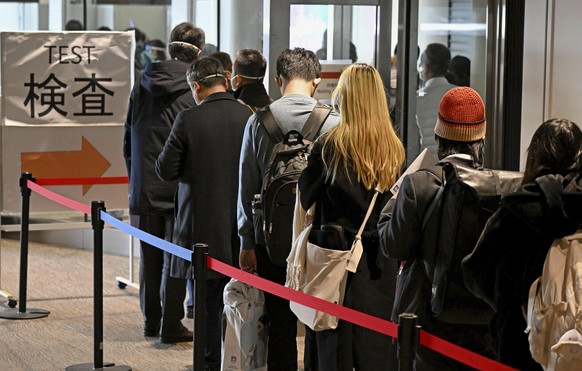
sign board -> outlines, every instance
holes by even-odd
[[[4,100],[5,125],[59,125],[94,124],[103,125],[124,123],[127,108],[127,101],[131,87],[131,60],[132,32],[87,33],[83,32],[11,32],[2,34],[2,89]]]
[[[338,83],[341,74],[345,68],[352,64],[352,60],[321,60],[320,62],[322,66],[321,81],[315,92],[314,98],[326,104],[331,104],[331,95]]]
[[[131,88],[133,61],[133,32],[10,32],[1,34],[2,79],[1,142],[1,197],[0,212],[20,213],[20,192],[18,181],[22,172],[29,171],[36,178],[87,178],[127,176],[122,151],[124,125]],[[87,204],[102,199],[108,209],[128,208],[128,185],[94,185],[50,186],[51,190],[68,198]],[[68,209],[33,193],[31,212],[62,211]]]

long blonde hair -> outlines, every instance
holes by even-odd
[[[336,179],[341,167],[349,177],[349,166],[357,173],[357,180],[363,184],[368,190],[378,187],[383,191],[389,189],[397,179],[405,159],[404,147],[394,131],[389,115],[385,90],[380,76],[377,70],[370,65],[357,63],[350,66],[342,73],[337,86],[332,95],[333,107],[340,112],[340,124],[331,130],[323,145],[323,157],[326,168],[326,178],[331,180],[332,184]]]

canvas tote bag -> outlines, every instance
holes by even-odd
[[[346,251],[326,248],[312,243],[308,241],[308,234],[311,226],[307,227],[294,242],[295,257],[305,257],[300,270],[294,270],[297,275],[292,278],[296,284],[295,289],[304,293],[339,305],[343,304],[347,280],[348,272],[355,272],[363,252],[361,237],[369,217],[374,207],[379,191],[376,190],[368,209],[363,222],[352,244],[351,249]],[[315,331],[322,331],[336,328],[338,324],[338,318],[330,314],[290,301],[290,307],[300,321]]]

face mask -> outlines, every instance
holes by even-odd
[[[261,80],[265,77],[263,76],[256,77],[241,75],[237,74],[231,77],[231,87],[234,91],[235,90],[239,87],[235,87],[235,83],[234,82],[236,77],[239,77],[244,78],[248,80]]]
[[[238,87],[235,85],[236,77],[239,75],[235,75],[231,77],[230,84],[232,90],[235,91],[236,91]]]
[[[428,78],[427,75],[426,69],[424,67],[420,67],[418,71],[419,71],[419,77],[422,81],[426,82]]]

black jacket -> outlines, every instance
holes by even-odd
[[[317,202],[315,215],[314,226],[327,225],[334,223],[342,226],[348,235],[347,239],[351,241],[356,234],[362,223],[375,190],[367,190],[362,184],[357,181],[357,174],[351,171],[349,180],[345,173],[339,174],[333,184],[325,178],[325,166],[322,159],[322,138],[315,142],[309,157],[308,166],[302,173],[298,184],[301,194],[301,203],[305,210],[309,209],[313,203]],[[377,224],[380,212],[391,196],[389,192],[379,195],[362,237],[363,242],[368,240],[377,247],[379,243],[378,237]]]
[[[156,171],[159,177],[166,181],[179,181],[175,202],[176,206],[173,242],[182,247],[191,248],[194,243],[201,242],[209,244],[209,256],[231,265],[237,266],[240,246],[237,230],[237,200],[239,177],[239,159],[245,125],[252,111],[237,101],[228,93],[216,93],[207,97],[202,104],[182,112],[177,117],[169,137],[156,163]],[[187,261],[172,255],[169,267],[171,277],[189,278],[189,265]],[[215,278],[220,274],[209,271],[208,278]]]
[[[173,200],[177,182],[162,182],[155,173],[155,162],[171,130],[174,120],[179,112],[196,105],[185,75],[189,64],[174,60],[152,63],[147,65],[140,80],[135,84],[131,94],[125,126],[123,152],[130,181],[129,200],[130,214],[172,214],[174,206]]]
[[[540,367],[531,358],[527,336],[524,332],[526,328],[525,311],[529,289],[534,280],[541,275],[545,258],[553,240],[573,233],[582,226],[582,175],[572,174],[564,178],[558,175],[548,175],[537,178],[534,183],[526,184],[519,190],[503,198],[501,207],[489,220],[474,250],[463,262],[463,271],[466,285],[472,292],[486,301],[495,309],[496,314],[491,323],[492,333],[496,344],[499,360],[519,369],[535,369]]]
[[[442,182],[437,172],[440,168],[430,171],[422,170],[408,175],[403,180],[394,204],[389,203],[387,208],[383,210],[379,221],[380,247],[386,256],[406,262],[406,270],[399,278],[392,316],[392,321],[398,321],[398,315],[402,313],[413,313],[417,315],[419,324],[428,332],[458,345],[486,356],[492,356],[491,347],[488,343],[487,326],[443,323],[432,316],[430,301],[431,295],[431,283],[426,272],[435,270],[435,258],[441,222],[440,218],[441,212],[439,205],[434,209],[422,230],[422,222]],[[425,347],[420,347],[417,351],[415,361],[416,370],[462,370],[467,368],[458,363]],[[441,161],[454,162],[469,167],[473,167],[473,160],[467,155],[451,155]],[[479,234],[481,230],[475,231],[472,225],[462,225],[463,234],[469,236]]]
[[[237,99],[242,100],[246,104],[254,108],[253,109],[257,108],[261,108],[268,105],[273,102],[273,101],[267,93],[263,83],[252,83],[244,85],[235,91],[233,95]]]

